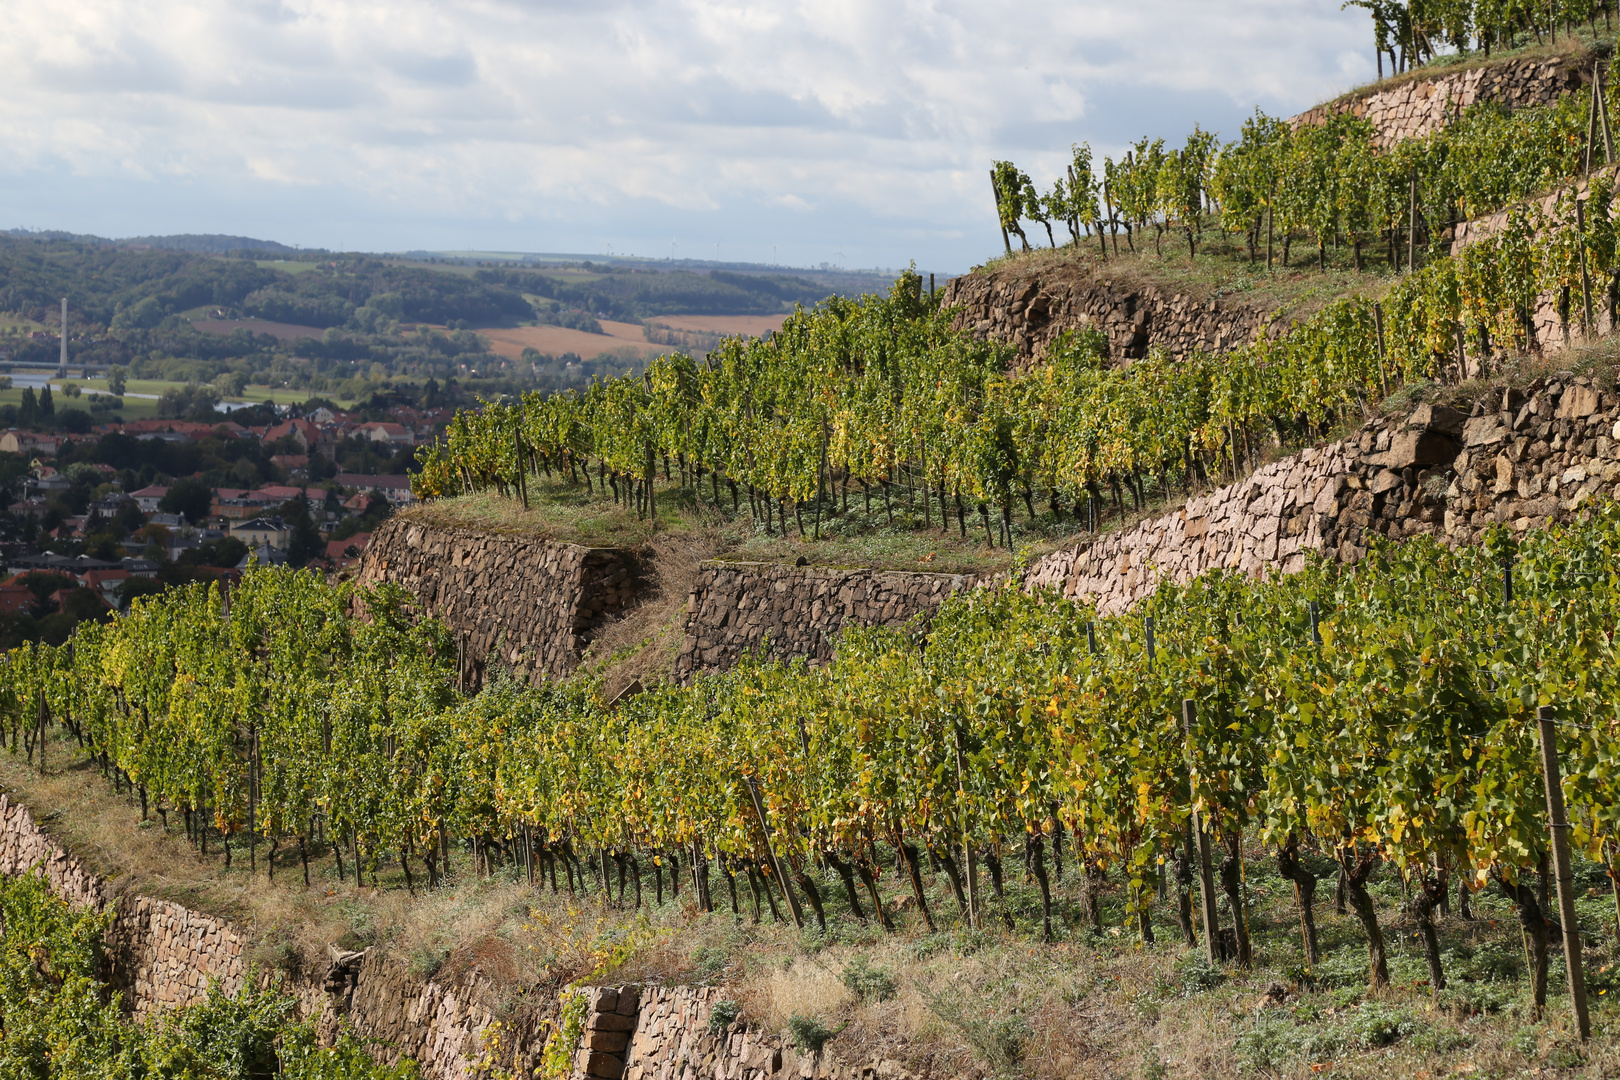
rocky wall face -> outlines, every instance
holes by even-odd
[[[469,685],[477,687],[491,654],[523,677],[570,674],[578,665],[595,629],[624,609],[638,594],[638,561],[630,552],[558,544],[532,538],[432,525],[405,517],[386,521],[373,536],[361,561],[358,578],[363,585],[391,582],[408,589],[425,611],[443,621],[458,638]]]
[[[417,1060],[429,1080],[476,1080],[497,1075],[532,1076],[551,1027],[547,1009],[513,1009],[497,1014],[492,987],[476,972],[447,984],[415,977],[404,963],[373,952],[333,952],[323,971],[293,978],[284,988],[299,1001],[301,1015],[316,1019],[321,1038],[328,1043],[349,1023],[378,1060],[391,1065],[407,1055]],[[106,940],[107,979],[137,1019],[202,1001],[214,981],[228,994],[239,992],[250,972],[251,940],[247,932],[226,920],[173,903],[128,892],[117,895],[42,829],[25,807],[0,794],[0,872],[12,876],[38,871],[44,874],[55,895],[75,905],[114,909],[114,918]]]
[[[1373,420],[1347,440],[1305,451],[1262,468],[1243,481],[1190,500],[1182,510],[1048,555],[1030,567],[1025,586],[1054,588],[1065,596],[1095,603],[1104,613],[1119,612],[1151,593],[1161,581],[1185,582],[1205,570],[1228,569],[1256,575],[1273,568],[1287,573],[1302,568],[1308,552],[1317,551],[1345,562],[1359,560],[1375,537],[1396,540],[1431,534],[1450,544],[1478,543],[1488,527],[1501,523],[1519,532],[1570,519],[1589,498],[1620,497],[1620,396],[1584,377],[1542,379],[1521,390],[1496,390],[1466,411],[1423,403],[1406,416]]]
[[[811,1054],[795,1049],[783,1036],[764,1033],[737,1022],[721,1025],[712,1022],[715,1007],[728,998],[724,987],[640,987],[594,988],[576,1060],[572,1080],[780,1080],[820,1077],[826,1080],[908,1080],[909,1074],[892,1060],[876,1059],[861,1065],[841,1063],[830,1046],[817,1061]]]
[[[685,640],[676,663],[676,675],[683,678],[696,672],[730,668],[747,652],[766,644],[768,656],[775,659],[808,658],[817,662],[832,658],[832,637],[847,625],[901,627],[918,618],[927,621],[950,593],[973,584],[972,576],[788,566],[763,563],[713,562],[702,565],[687,605]]]
[[[1589,72],[1582,72],[1578,62],[1563,57],[1503,63],[1431,78],[1418,78],[1309,110],[1290,119],[1293,127],[1323,123],[1331,113],[1349,113],[1373,124],[1376,144],[1383,149],[1403,140],[1428,135],[1455,121],[1470,106],[1478,102],[1492,102],[1511,110],[1550,103],[1568,91],[1578,88]]]
[[[1234,301],[1200,300],[1188,294],[1148,285],[1128,285],[1077,265],[1057,275],[1015,271],[981,272],[952,279],[944,288],[943,304],[961,309],[952,326],[975,335],[1014,344],[1021,359],[1029,361],[1042,357],[1050,341],[1066,330],[1096,329],[1107,335],[1110,358],[1118,361],[1146,357],[1150,348],[1161,348],[1173,357],[1227,350],[1253,342],[1268,330],[1270,317]]]
[[[19,876],[37,869],[43,873],[54,895],[74,905],[103,909],[108,900],[104,886],[98,877],[60,847],[36,822],[27,807],[10,799],[8,795],[0,794],[0,872],[8,876]]]
[[[376,1060],[391,1065],[407,1057],[417,1060],[426,1076],[447,1080],[472,1080],[510,1069],[507,1075],[534,1076],[551,1026],[548,1020],[525,1011],[498,1014],[492,987],[477,972],[447,984],[414,976],[405,962],[370,951],[357,961],[348,987],[336,986],[333,1006],[322,1020],[322,1035],[336,1034],[340,1015],[366,1040]]]
[[[116,913],[105,943],[109,984],[125,994],[126,1004],[137,1018],[204,999],[210,981],[216,981],[229,993],[239,990],[246,972],[247,938],[227,921],[162,900],[130,894],[114,895],[102,880],[64,850],[34,819],[26,807],[0,794],[0,873],[13,876],[42,871],[54,895],[72,904],[104,910],[110,905]]]

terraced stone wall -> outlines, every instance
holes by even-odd
[[[358,580],[365,584],[392,582],[410,590],[424,610],[445,622],[456,636],[467,683],[472,689],[481,684],[488,663],[494,658],[523,677],[567,675],[577,667],[594,631],[638,596],[641,569],[636,555],[625,550],[554,543],[529,537],[433,524],[406,516],[385,522],[374,534],[360,562]]]
[[[1200,299],[1193,294],[1150,285],[1128,284],[1076,264],[1057,273],[1011,270],[977,273],[953,279],[945,285],[943,303],[962,308],[953,325],[976,336],[1012,343],[1026,362],[1041,358],[1048,344],[1064,330],[1097,329],[1106,335],[1112,360],[1144,358],[1154,346],[1176,357],[1225,350],[1250,343],[1269,330],[1271,319],[1258,310],[1231,299]]]
[[[1351,96],[1301,113],[1289,120],[1295,127],[1323,123],[1329,115],[1348,112],[1373,124],[1377,144],[1385,148],[1403,140],[1428,135],[1452,122],[1476,102],[1491,102],[1512,110],[1549,103],[1590,79],[1590,58],[1582,56],[1510,61],[1428,78],[1413,78],[1384,88]]]
[[[1585,377],[1548,377],[1523,388],[1492,391],[1466,411],[1424,403],[1405,416],[1372,420],[1350,438],[1269,464],[1241,482],[1192,499],[1180,511],[1048,555],[1031,566],[1027,587],[1054,587],[1065,595],[1095,602],[1105,612],[1122,611],[1166,581],[1185,582],[1200,572],[1222,568],[1257,574],[1270,569],[1297,571],[1313,550],[1349,563],[1361,557],[1374,537],[1393,539],[1435,534],[1448,543],[1478,542],[1491,524],[1504,524],[1521,531],[1567,520],[1590,498],[1620,496],[1620,394]]]
[[[792,567],[769,563],[709,562],[701,567],[687,605],[685,640],[676,663],[676,676],[684,678],[696,672],[728,668],[747,652],[765,646],[767,655],[778,660],[805,657],[817,662],[831,659],[833,636],[847,625],[901,627],[929,619],[949,594],[974,583],[970,576],[818,567]]]

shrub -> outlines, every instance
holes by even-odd
[[[814,1055],[820,1056],[826,1043],[832,1039],[838,1032],[829,1028],[818,1019],[795,1013],[788,1020],[789,1035],[794,1045]]]
[[[1205,955],[1194,953],[1180,965],[1179,986],[1182,994],[1191,995],[1206,992],[1217,987],[1226,980],[1226,976],[1219,966],[1210,963]]]
[[[717,1036],[723,1036],[727,1030],[737,1019],[741,1012],[740,1005],[734,1000],[723,1000],[712,1006],[708,1019],[708,1027],[711,1033]]]
[[[897,985],[892,975],[887,970],[869,965],[864,958],[858,957],[846,966],[840,976],[844,984],[864,1002],[885,1001],[894,997],[897,991]]]

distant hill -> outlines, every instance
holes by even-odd
[[[176,251],[204,254],[225,254],[241,251],[252,251],[280,255],[297,255],[301,250],[277,242],[246,237],[215,234],[180,234],[182,235],[133,237],[115,241],[118,246],[150,248],[155,250]]]
[[[190,253],[220,255],[244,251],[260,252],[277,255],[297,255],[301,250],[277,242],[247,237],[216,234],[187,234],[111,239],[89,234],[77,234],[60,230],[31,230],[14,228],[0,231],[0,235],[22,239],[66,241],[83,245],[105,247],[121,247]]]

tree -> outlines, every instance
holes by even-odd
[[[1390,40],[1394,29],[1395,5],[1388,0],[1346,0],[1341,6],[1341,10],[1354,6],[1368,10],[1374,23],[1375,47],[1379,79],[1384,78],[1383,59],[1385,52],[1390,53],[1392,74],[1397,73],[1395,61],[1395,52]]]
[[[324,542],[311,516],[307,498],[301,495],[281,505],[280,514],[291,530],[288,552],[288,564],[295,567],[301,567],[324,550]]]
[[[1050,246],[1055,250],[1056,246],[1050,223],[1052,212],[1051,198],[1057,198],[1057,210],[1061,213],[1064,200],[1061,188],[1061,180],[1053,196],[1043,198],[1026,174],[1021,177],[1024,187],[1022,198],[1025,216],[1040,223],[1048,233]]]
[[[211,488],[201,478],[191,477],[176,481],[160,501],[159,508],[162,512],[183,514],[193,525],[198,524],[207,517],[211,509],[213,493]]]
[[[30,427],[37,423],[39,418],[38,403],[33,387],[25,387],[22,394],[18,414],[18,425],[24,428]]]
[[[41,391],[39,399],[39,417],[43,420],[54,418],[55,411],[51,388],[48,384]]]
[[[51,596],[58,591],[78,588],[78,582],[70,576],[53,572],[37,571],[22,575],[17,582],[27,587],[34,597],[33,615],[37,618],[50,613],[52,609]]]
[[[113,365],[108,372],[108,386],[111,394],[118,397],[122,397],[126,391],[127,383],[127,369],[120,365]]]
[[[115,591],[115,599],[120,610],[127,610],[132,600],[140,597],[156,595],[166,591],[168,585],[154,577],[132,576],[120,584]]]

